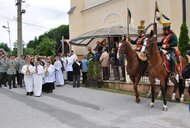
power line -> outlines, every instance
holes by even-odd
[[[53,29],[51,28],[50,28],[38,25],[30,23],[24,22],[23,23],[23,24],[32,26],[45,29]],[[0,14],[0,18],[8,20],[8,21],[17,22],[15,19],[12,19],[2,14]]]

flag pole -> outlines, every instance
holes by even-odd
[[[132,14],[129,14],[130,12],[129,8],[127,8],[127,37],[129,37],[129,28],[130,20],[132,20],[128,18],[132,18],[129,16]]]
[[[154,18],[153,25],[153,30],[154,34],[156,37],[157,39],[157,30],[156,17],[156,13],[158,8],[157,1],[157,0],[155,2]]]

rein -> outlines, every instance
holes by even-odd
[[[145,45],[145,46],[147,50],[147,54],[146,52],[148,58],[148,55],[150,59],[151,58],[150,55],[158,53],[160,53],[160,56],[161,54],[161,53],[159,49],[156,51],[152,51],[152,49],[154,45],[152,45],[149,47]],[[163,60],[162,55],[161,57],[162,61],[153,68],[158,68],[159,67],[163,64],[164,66],[164,58]],[[152,65],[150,60],[148,60],[150,66],[152,67],[154,65]],[[158,46],[157,45],[157,47],[158,47]]]

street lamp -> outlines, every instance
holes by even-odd
[[[3,25],[2,27],[6,29],[7,29],[9,38],[10,51],[11,53],[12,48],[11,44],[10,31],[9,22],[7,22],[7,26]]]

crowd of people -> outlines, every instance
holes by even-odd
[[[80,78],[82,73],[83,82],[84,84],[87,79],[88,65],[89,61],[93,60],[99,62],[101,66],[102,72],[102,80],[110,80],[110,69],[112,69],[115,80],[121,80],[122,77],[125,82],[125,55],[120,56],[120,60],[118,57],[119,42],[121,39],[121,37],[112,37],[108,39],[110,40],[104,39],[102,41],[98,41],[96,46],[92,51],[92,47],[88,47],[88,54],[84,55],[83,59],[79,61],[77,56],[72,49],[67,55],[48,56],[50,57],[42,56],[21,56],[20,58],[13,56],[0,55],[0,87],[5,86],[6,88],[8,83],[9,89],[25,86],[26,91],[26,95],[35,96],[41,96],[42,91],[48,93],[52,93],[55,86],[60,87],[64,85],[66,80],[73,81],[73,87],[80,87]],[[170,23],[163,23],[163,38],[161,42],[158,42],[158,46],[160,46],[171,54],[170,56],[171,70],[171,75],[175,77],[174,70],[174,53],[175,49],[174,48],[177,44],[177,39],[175,34],[170,29]],[[137,38],[133,41],[129,36],[126,40],[126,36],[124,39],[131,43],[136,45],[136,51],[140,53],[143,46],[146,36],[144,30],[145,26],[144,25],[144,21],[141,21],[138,27],[138,34]],[[147,63],[145,60],[144,64],[145,66],[145,71],[147,68]]]
[[[75,71],[74,65],[78,60],[76,55],[73,50],[66,56],[62,55],[56,56],[48,56],[50,57],[42,56],[21,56],[20,58],[13,56],[0,55],[0,87],[5,86],[3,87],[7,87],[8,84],[9,89],[26,86],[25,87],[27,96],[31,96],[33,95],[38,97],[42,95],[42,91],[46,93],[52,93],[55,88],[55,86],[58,87],[64,86],[66,80],[72,81],[74,77]],[[79,73],[80,75],[81,66],[79,68]],[[81,63],[77,63],[78,66]],[[77,87],[81,86],[77,84]],[[67,71],[68,75],[66,73]]]

